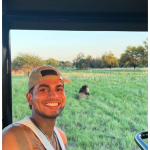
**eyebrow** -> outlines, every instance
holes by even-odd
[[[44,84],[40,84],[42,85],[39,85],[38,89],[41,87],[48,87],[49,89],[49,86]]]
[[[37,88],[39,89],[41,87],[45,87],[49,88],[49,85],[43,84],[42,84]],[[64,89],[64,86],[62,85],[58,85],[55,87],[63,87]]]
[[[58,85],[55,87],[63,87],[64,89],[64,86],[62,85]]]

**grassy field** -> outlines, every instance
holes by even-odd
[[[64,76],[70,79],[73,82],[70,84],[66,82],[65,87],[66,95],[67,99],[65,108],[62,113],[57,119],[56,126],[64,130],[67,136],[68,142],[68,150],[135,150],[139,149],[134,140],[134,136],[139,132],[148,130],[148,70],[87,70],[82,71],[72,70],[62,70]],[[25,96],[27,90],[27,86],[28,78],[23,76],[12,76],[12,88],[13,110],[13,122],[17,121],[27,116],[31,115]],[[86,99],[77,100],[76,97],[81,86],[85,84],[89,86],[90,93],[90,97]]]

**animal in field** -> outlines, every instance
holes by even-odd
[[[87,85],[85,85],[81,87],[79,91],[79,93],[77,97],[79,99],[84,98],[88,98],[90,94],[89,93],[89,89]]]

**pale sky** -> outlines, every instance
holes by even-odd
[[[53,58],[60,61],[72,61],[77,55],[77,54],[81,52],[85,54],[85,56],[90,55],[94,58],[99,57],[100,57],[106,52],[112,51],[112,52],[116,55],[114,56],[119,58],[121,53],[125,51],[127,46],[136,46],[143,45],[143,41],[147,39],[148,37],[148,32],[129,32],[111,31],[113,32],[107,31],[57,31],[51,30],[47,31],[41,30],[38,31],[34,30],[11,30],[10,32],[11,50],[11,58],[14,59],[18,54],[19,53],[25,53],[34,54],[40,57],[45,60],[51,58]]]

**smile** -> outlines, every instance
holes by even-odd
[[[58,106],[58,103],[46,103],[48,104],[44,104],[47,106]]]

